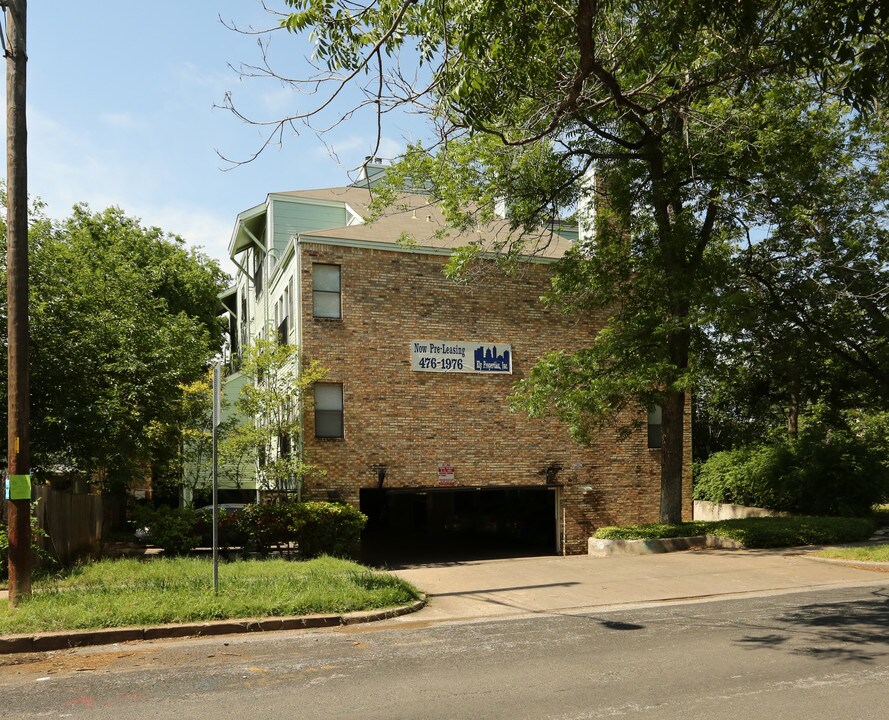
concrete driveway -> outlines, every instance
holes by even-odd
[[[537,614],[570,614],[591,609],[786,593],[823,588],[853,587],[885,584],[889,578],[886,573],[816,561],[799,551],[777,550],[700,550],[653,555],[600,558],[585,556],[523,558],[415,566],[393,571],[429,595],[429,605],[418,613],[392,621],[398,623],[459,621]]]

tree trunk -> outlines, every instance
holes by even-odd
[[[660,522],[672,524],[682,522],[682,509],[684,450],[684,416],[685,392],[668,392],[665,397],[662,407],[661,489],[660,506]]]
[[[787,422],[787,428],[789,436],[795,439],[798,435],[799,395],[798,382],[794,380],[791,386]]]

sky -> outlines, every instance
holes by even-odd
[[[263,120],[293,113],[315,101],[266,78],[241,78],[236,68],[262,59],[256,36],[232,31],[222,21],[245,29],[273,27],[277,19],[264,10],[259,0],[159,0],[138,3],[126,0],[35,1],[28,6],[28,71],[27,88],[29,195],[43,199],[50,217],[65,218],[75,203],[87,203],[95,212],[116,205],[148,226],[158,226],[214,257],[231,274],[227,248],[237,213],[262,202],[268,192],[347,185],[350,172],[373,150],[376,127],[369,116],[356,116],[327,133],[322,140],[309,130],[285,137],[282,147],[270,147],[251,163],[232,168],[217,153],[236,159],[247,159],[261,146],[261,131],[219,107],[228,91],[243,112]],[[272,35],[269,50],[274,68],[291,77],[307,77],[310,68],[303,59],[312,52],[307,38],[278,31]],[[419,117],[403,114],[386,123],[378,156],[394,157],[409,140],[423,136],[425,126]],[[269,8],[284,10],[284,0],[266,0]],[[343,101],[351,104],[359,96],[352,92]],[[0,123],[5,137],[5,114],[0,114]]]

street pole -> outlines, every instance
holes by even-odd
[[[7,242],[8,328],[8,458],[9,604],[13,606],[31,595],[30,508],[29,351],[28,224],[26,94],[26,0],[4,0],[6,34],[5,49],[7,74]]]
[[[212,414],[212,547],[214,592],[218,594],[218,489],[218,426],[220,422],[221,406],[221,363],[220,359],[214,359],[213,367],[212,401],[213,405]]]

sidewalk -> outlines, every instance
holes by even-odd
[[[428,605],[419,613],[397,619],[394,623],[441,622],[495,618],[544,613],[571,613],[593,608],[622,607],[644,604],[775,594],[825,588],[889,584],[889,575],[864,568],[815,561],[797,550],[703,550],[652,555],[593,558],[586,556],[523,558],[418,567],[393,571],[428,594]]]

